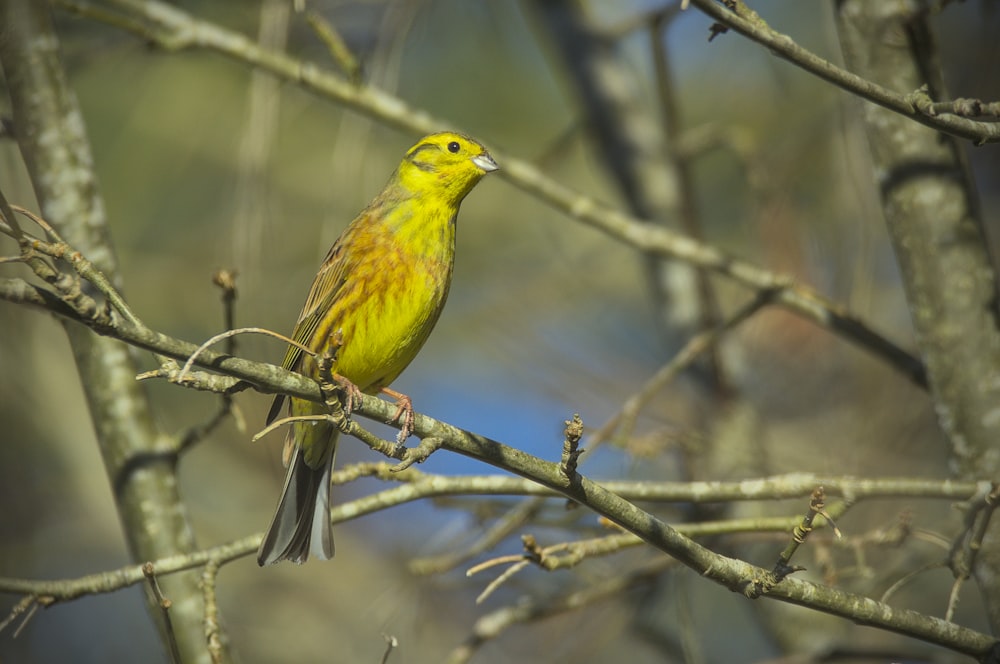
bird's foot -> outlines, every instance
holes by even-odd
[[[394,390],[387,388],[382,388],[382,392],[390,396],[396,400],[396,409],[393,415],[389,420],[389,423],[400,423],[400,430],[396,440],[397,444],[402,445],[413,432],[414,422],[414,413],[412,404],[412,400],[409,396]]]
[[[356,406],[360,405],[362,400],[361,395],[361,390],[352,382],[339,374],[335,374],[334,377],[344,394],[344,408],[346,415],[350,416]]]

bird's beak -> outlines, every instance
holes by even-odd
[[[471,160],[474,164],[487,173],[498,170],[499,167],[493,158],[489,154],[485,152],[472,158]]]

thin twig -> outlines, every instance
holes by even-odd
[[[519,561],[515,563],[505,570],[495,579],[489,583],[475,599],[475,604],[481,604],[491,595],[504,583],[530,564],[530,562],[519,556]]]
[[[134,324],[141,325],[141,322],[125,301],[123,297],[104,274],[78,251],[68,244],[45,219],[31,211],[20,206],[12,205],[13,209],[29,218],[39,226],[46,234],[54,239],[54,243],[45,243],[36,239],[31,241],[31,247],[53,257],[65,260],[70,264],[80,277],[84,278],[99,290],[118,313]]]
[[[542,620],[568,611],[577,610],[598,602],[622,596],[628,589],[645,586],[667,569],[676,566],[676,561],[669,558],[661,558],[642,568],[592,585],[582,590],[541,602],[530,599],[520,599],[516,604],[503,607],[481,617],[477,620],[472,633],[461,646],[455,648],[446,660],[447,664],[460,664],[470,661],[475,653],[484,645],[515,625]]]
[[[386,648],[381,659],[381,664],[385,664],[388,662],[390,655],[399,645],[399,641],[395,636],[387,634],[382,635],[386,643]]]
[[[879,601],[885,603],[889,603],[897,592],[908,584],[913,581],[926,572],[941,568],[945,566],[944,562],[939,561],[927,564],[917,569],[908,572],[887,588],[885,592],[880,596]]]
[[[772,571],[779,582],[789,574],[805,568],[792,566],[789,564],[792,557],[799,547],[814,529],[814,520],[816,516],[823,516],[826,521],[833,529],[835,534],[838,538],[843,537],[826,509],[826,493],[823,486],[818,486],[812,493],[808,510],[801,520],[794,527],[791,539],[788,545],[781,553]]]
[[[454,568],[466,561],[494,547],[538,513],[544,502],[539,499],[519,500],[515,507],[505,513],[492,525],[480,534],[469,546],[437,556],[414,559],[409,562],[408,568],[413,574],[424,575],[439,574]]]
[[[231,415],[236,422],[238,429],[242,431],[243,420],[239,410],[234,404],[232,388],[220,392],[221,401],[220,406],[208,421],[190,428],[182,435],[178,437],[177,449],[180,454],[207,437]],[[236,274],[235,270],[218,270],[212,275],[212,280],[222,291],[224,328],[231,331],[235,326]],[[230,355],[236,355],[236,335],[228,336],[225,352]],[[163,374],[163,366],[161,370],[140,374],[136,379],[141,380],[153,374],[159,376]],[[182,374],[185,381],[191,375],[183,371],[176,373],[176,380],[180,382]],[[167,367],[165,371],[172,371],[173,367]],[[199,374],[198,379],[204,378]]]
[[[341,69],[352,83],[359,85],[362,80],[362,70],[360,62],[351,51],[346,42],[333,24],[314,11],[307,11],[306,20],[313,29],[317,36],[326,46],[333,60]]]
[[[214,664],[218,664],[223,661],[222,631],[218,616],[218,608],[216,590],[216,582],[220,564],[217,560],[210,560],[205,566],[202,573],[202,582],[203,598],[205,609],[205,633],[209,653]]]
[[[224,331],[210,338],[200,345],[187,359],[176,379],[177,384],[184,384],[187,374],[195,363],[200,355],[213,345],[220,341],[229,339],[234,336],[242,334],[259,334],[273,337],[297,348],[312,356],[312,351],[302,344],[279,333],[264,328],[254,327],[247,327]]]
[[[653,16],[649,24],[649,38],[663,132],[667,146],[667,154],[673,165],[677,188],[677,212],[681,229],[690,236],[700,241],[704,240],[703,223],[698,201],[694,172],[694,161],[682,155],[677,146],[682,134],[677,88],[665,41],[666,30],[679,13],[679,6],[675,4]],[[702,331],[717,328],[723,316],[718,296],[706,271],[698,270],[695,276],[699,310],[698,330]],[[713,345],[706,350],[707,365],[713,379],[713,388],[718,395],[725,396],[730,390],[729,380],[717,347]]]
[[[959,589],[971,576],[991,519],[1000,501],[1000,483],[984,494],[966,502],[964,509],[965,528],[954,541],[948,559],[948,564],[955,578],[950,594],[949,600],[945,614],[946,620],[950,620],[957,606]]]
[[[738,327],[775,300],[777,293],[773,291],[761,291],[755,297],[713,328],[702,331],[691,337],[677,353],[641,386],[640,390],[625,400],[618,412],[603,424],[590,438],[587,445],[591,451],[609,437],[617,427],[621,436],[627,436],[634,425],[642,408],[661,390],[695,362],[700,355],[717,345],[722,337]]]
[[[165,625],[165,632],[170,649],[171,659],[174,664],[180,664],[181,660],[180,650],[176,638],[176,634],[173,628],[170,610],[172,606],[171,600],[164,596],[156,576],[155,568],[153,562],[147,562],[142,565],[143,574],[157,603],[161,610],[161,616]]]
[[[331,421],[331,417],[326,414],[311,415],[287,416],[274,421],[252,436],[251,441],[253,443],[257,442],[261,439],[275,430],[289,424],[297,422],[327,422]]]
[[[21,617],[21,620],[15,629],[13,635],[16,638],[35,614],[39,606],[45,604],[44,597],[36,594],[29,594],[22,598],[11,610],[6,618],[0,622],[0,633],[16,620]]]

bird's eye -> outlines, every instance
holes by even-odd
[[[453,141],[448,143],[447,147],[448,151],[454,154],[459,152],[460,148],[459,142]]]

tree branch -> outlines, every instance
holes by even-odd
[[[844,90],[915,122],[954,136],[971,140],[977,145],[1000,141],[1000,123],[974,121],[957,114],[928,112],[921,109],[912,93],[918,92],[919,84],[909,93],[895,91],[876,82],[841,68],[800,46],[790,37],[774,30],[742,0],[691,0],[691,4],[721,24],[766,47],[775,55]],[[946,107],[937,107],[942,111],[948,111]]]
[[[828,329],[881,358],[916,383],[926,387],[925,369],[919,359],[879,334],[843,307],[787,276],[773,273],[680,233],[646,224],[642,220],[609,208],[553,180],[538,167],[496,150],[491,150],[503,167],[497,174],[563,213],[649,255],[676,259],[719,274],[756,291],[775,291],[775,303]],[[157,0],[104,0],[126,12],[125,16],[95,10],[91,4],[75,0],[56,0],[61,7],[132,32],[146,41],[169,50],[196,48],[216,52],[239,62],[259,68],[308,91],[413,134],[425,134],[454,126],[377,88],[353,83],[338,75],[280,52],[266,50],[245,36],[199,19]]]
[[[991,483],[916,480],[904,478],[880,478],[864,479],[792,474],[735,482],[691,482],[687,483],[614,481],[602,483],[596,494],[590,481],[576,495],[579,503],[592,507],[588,495],[611,494],[630,509],[618,523],[633,534],[606,541],[613,548],[658,539],[657,528],[670,528],[628,503],[624,499],[654,502],[715,502],[735,500],[767,500],[808,496],[820,483],[832,494],[842,495],[853,503],[868,498],[912,497],[982,501],[989,495]],[[367,475],[406,483],[331,508],[331,520],[337,524],[413,501],[448,495],[530,495],[557,497],[569,493],[550,483],[539,485],[535,470],[529,467],[522,471],[526,479],[503,476],[471,476],[449,477],[430,475],[411,469],[395,474],[388,463],[352,465],[337,472],[334,482],[350,481]],[[46,581],[0,577],[0,592],[28,595],[42,608],[90,594],[110,592],[146,581],[151,573],[160,579],[176,573],[212,565],[220,566],[255,552],[263,535],[259,533],[221,545],[74,579]],[[985,648],[985,635],[951,626],[959,631],[949,636],[942,621],[915,621],[915,612],[894,613],[890,608],[861,603],[876,614],[871,624],[953,648],[950,639]],[[698,548],[678,531],[699,537],[754,530],[789,530],[798,517],[777,517],[770,519],[749,519],[680,525],[674,535]],[[463,446],[460,439],[445,447],[478,459],[479,449],[491,450],[493,459],[510,454],[530,460],[542,476],[558,479],[559,463],[544,461],[464,431],[462,435],[477,442],[475,448]],[[742,582],[763,577],[765,571],[702,549],[707,560],[717,567],[709,576]],[[790,578],[771,589],[771,596],[815,608],[807,594],[822,587],[806,582],[788,589]],[[837,614],[865,599],[835,590],[833,596],[824,596],[826,603],[842,602],[841,611],[828,611]],[[420,428],[448,426],[419,414]],[[391,413],[394,405],[366,394],[363,399],[385,405],[384,413]],[[568,560],[556,559],[549,566],[554,569],[570,564]],[[606,554],[607,545],[587,550]]]

